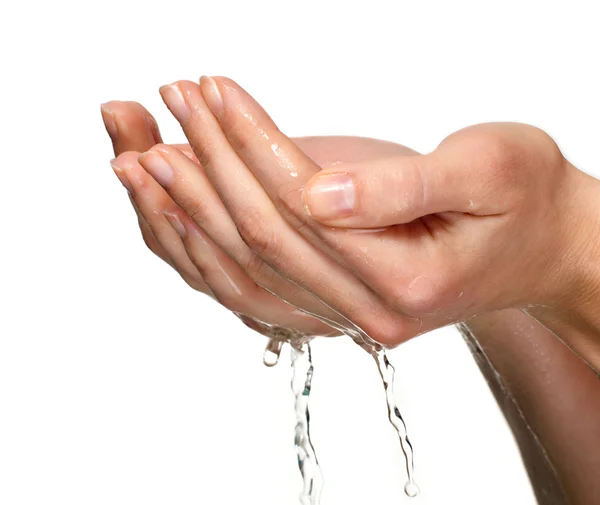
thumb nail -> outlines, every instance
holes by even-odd
[[[320,220],[330,220],[343,218],[352,215],[354,209],[356,197],[355,185],[353,179],[349,174],[343,173],[337,173],[333,174],[326,174],[318,176],[310,182],[304,191],[304,202],[307,209],[311,216]]]

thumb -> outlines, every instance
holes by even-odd
[[[448,211],[475,213],[475,204],[467,195],[469,184],[467,173],[458,167],[444,166],[444,162],[435,152],[430,154],[411,156],[398,156],[361,163],[350,163],[323,170],[310,179],[303,190],[303,199],[305,207],[313,219],[331,226],[354,228],[372,228],[407,223],[425,215]]]

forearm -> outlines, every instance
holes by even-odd
[[[566,347],[549,331],[523,312],[516,310],[504,310],[476,317],[463,324],[461,329],[517,440],[540,505],[585,504],[600,502],[600,485],[597,479],[597,470],[600,466],[600,381],[596,373]]]

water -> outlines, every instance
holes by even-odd
[[[319,505],[323,482],[323,477],[310,436],[310,424],[309,401],[314,370],[309,339],[303,338],[294,338],[288,339],[291,346],[291,361],[293,373],[291,383],[295,401],[295,409],[297,421],[294,442],[303,483],[300,501],[302,505]],[[374,342],[352,335],[353,340],[374,357],[383,383],[388,411],[388,419],[398,435],[405,462],[407,481],[404,487],[405,494],[411,498],[417,496],[420,492],[414,478],[414,458],[412,445],[409,439],[405,423],[396,404],[393,390],[395,370],[390,362],[384,349]],[[272,338],[267,345],[263,359],[265,366],[274,366],[278,361],[283,343],[281,339]]]
[[[271,338],[268,342],[263,355],[263,364],[268,367],[273,367],[278,363],[280,354],[284,343],[283,341]]]
[[[303,486],[300,498],[301,505],[319,505],[321,492],[323,484],[323,477],[310,436],[310,415],[308,406],[312,383],[313,369],[310,343],[303,343],[298,346],[292,345],[291,350],[291,361],[293,372],[291,385],[295,400],[295,408],[297,423],[295,429],[295,435],[294,442],[297,454],[298,464],[303,480]]]
[[[408,480],[404,486],[404,490],[407,496],[414,497],[419,494],[419,488],[415,482],[414,477],[414,458],[412,445],[408,437],[406,425],[396,404],[393,389],[395,369],[391,364],[384,349],[373,349],[371,353],[377,364],[379,372],[381,376],[385,392],[388,412],[388,418],[398,435],[401,447],[404,455]]]

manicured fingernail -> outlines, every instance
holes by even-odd
[[[223,111],[223,101],[221,93],[216,82],[213,78],[206,76],[202,76],[200,79],[200,86],[205,100],[212,113],[218,118],[220,117]]]
[[[186,121],[189,116],[189,108],[179,87],[177,84],[171,84],[160,87],[160,91],[161,95],[166,104],[169,109],[180,123]]]
[[[131,195],[134,193],[133,188],[127,177],[126,173],[124,169],[120,164],[117,158],[110,160],[111,166],[119,180]]]
[[[110,102],[106,102],[108,103],[101,104],[101,112],[104,124],[108,134],[113,142],[116,142],[118,137],[118,128],[116,120],[114,111],[110,107]]]
[[[180,236],[182,238],[186,238],[187,234],[186,230],[181,220],[177,214],[163,209],[163,214],[171,225]]]
[[[334,174],[325,174],[317,177],[314,182],[310,183],[304,191],[304,202],[307,209],[311,215],[319,219],[330,220],[346,217],[353,213],[355,202],[355,187],[353,179],[350,175],[343,173],[338,173]]]
[[[142,154],[138,159],[139,162],[146,170],[161,186],[168,187],[174,176],[174,172],[172,167],[166,159],[162,155],[155,151],[149,151]]]

